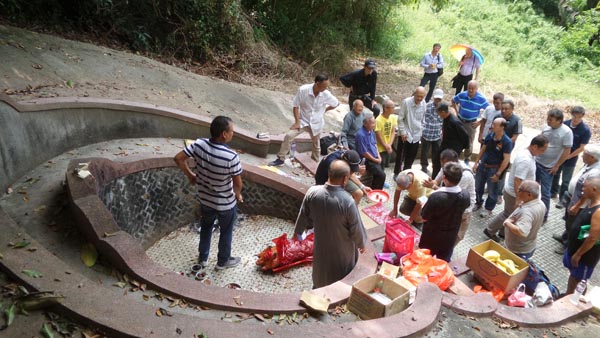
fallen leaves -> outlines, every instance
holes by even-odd
[[[19,242],[12,244],[13,243],[9,243],[9,246],[12,246],[14,250],[15,249],[18,249],[27,247],[29,244],[30,246],[30,242],[29,242],[25,240]]]
[[[172,313],[165,309],[161,307],[162,308],[158,308],[155,312],[155,315],[159,317],[167,316],[172,317],[173,315]]]
[[[32,278],[39,278],[43,277],[43,274],[35,270],[33,270],[25,269],[21,272],[28,276]]]
[[[94,266],[96,262],[98,257],[98,253],[94,245],[90,243],[87,243],[83,245],[82,244],[80,256],[83,263],[88,267],[92,267]]]
[[[51,329],[51,326],[47,324],[49,323],[44,323],[40,331],[45,338],[54,338],[54,335]]]
[[[14,321],[15,317],[15,310],[16,308],[14,302],[9,308],[5,310],[5,314],[6,322],[5,326],[7,327],[11,325]]]
[[[40,70],[44,67],[40,64],[35,63],[31,65],[34,69],[36,69]]]
[[[241,296],[237,295],[239,296],[234,296],[233,299],[235,303],[239,306],[243,306],[243,302],[241,300]]]

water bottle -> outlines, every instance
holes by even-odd
[[[570,300],[574,305],[578,305],[579,301],[579,300],[581,296],[585,290],[586,286],[586,280],[581,280],[577,285],[574,292],[571,297]]]
[[[294,158],[295,157],[296,147],[296,143],[294,141],[291,143],[290,150],[290,158]]]

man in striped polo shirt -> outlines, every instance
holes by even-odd
[[[464,150],[464,156],[465,162],[467,165],[472,153],[474,137],[480,122],[478,120],[481,110],[487,108],[489,104],[486,98],[478,92],[478,81],[472,80],[468,82],[467,92],[466,90],[454,96],[452,105],[469,136],[469,148]]]
[[[198,264],[203,268],[207,266],[213,226],[217,219],[220,229],[216,270],[234,267],[240,263],[241,258],[231,256],[231,247],[234,224],[237,216],[236,204],[243,201],[242,192],[242,169],[238,154],[227,145],[232,139],[234,134],[234,125],[230,117],[218,116],[211,122],[210,129],[211,139],[200,138],[177,154],[174,159],[176,163],[192,183],[197,185],[201,206],[202,213],[200,235]],[[191,170],[186,161],[191,156],[196,163],[194,171]]]

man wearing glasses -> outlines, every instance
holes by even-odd
[[[536,182],[532,180],[526,180],[522,182],[517,190],[517,199],[523,203],[505,220],[503,224],[505,228],[505,246],[512,252],[523,259],[528,260],[534,253],[536,246],[537,234],[543,222],[546,209],[544,203],[539,199],[540,191],[540,185]]]

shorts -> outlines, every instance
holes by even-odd
[[[412,213],[416,205],[416,201],[407,196],[405,196],[401,205],[399,209],[399,212],[405,215],[410,216]]]
[[[360,190],[360,187],[356,185],[353,181],[349,180],[348,181],[344,188],[345,188],[345,190],[351,194],[353,194],[355,191]]]
[[[572,267],[571,261],[571,257],[568,253],[566,249],[563,258],[563,265],[570,270],[570,276],[578,280],[589,280],[593,273],[594,267],[587,266],[580,261],[579,266],[576,268]]]

